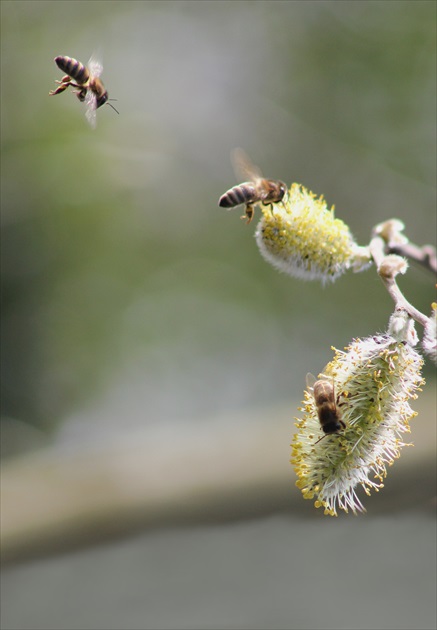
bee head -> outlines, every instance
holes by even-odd
[[[322,427],[322,431],[323,430],[325,434],[335,434],[342,430],[343,426],[339,421],[333,420]]]
[[[108,93],[106,92],[97,101],[97,108],[106,103],[107,104],[118,114],[119,114],[118,110],[108,101],[113,100],[118,100],[116,99],[108,99]]]
[[[108,93],[106,90],[102,95],[97,98],[96,107],[96,109],[100,107],[105,104],[108,100]]]

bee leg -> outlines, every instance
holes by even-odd
[[[245,208],[245,214],[241,216],[241,219],[247,219],[246,224],[248,224],[252,221],[254,214],[254,206],[250,204],[247,204]]]
[[[269,206],[271,212],[273,219],[275,215],[274,214],[273,203],[269,202],[267,203],[263,202],[264,207],[265,206]]]
[[[61,93],[67,89],[69,87],[70,83],[63,80],[67,77],[64,77],[62,81],[54,81],[60,86],[54,90],[49,91],[49,95],[55,95]]]
[[[68,75],[64,75],[61,80],[61,81],[56,80],[55,82],[59,84],[68,84],[68,86],[71,82],[71,77]]]
[[[50,91],[48,95],[55,95],[61,93],[66,90],[69,86],[77,87],[81,87],[76,84],[72,82],[70,77],[68,76],[70,75],[65,75],[61,80],[61,81],[56,80],[55,83],[59,84],[59,87],[55,90]]]
[[[66,85],[64,85],[59,87],[55,90],[51,90],[49,93],[49,95],[55,95],[61,93],[69,86]]]
[[[76,94],[78,99],[82,102],[84,101],[86,96],[87,90],[82,88],[79,87],[81,86],[75,86],[81,88],[72,92],[75,94]]]

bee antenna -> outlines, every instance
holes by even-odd
[[[320,442],[322,440],[327,437],[328,437],[329,434],[325,434],[314,443],[314,446]]]
[[[314,443],[314,446],[319,443],[323,439],[332,435],[340,435],[342,434],[338,432],[334,432],[332,433],[327,433],[325,434]]]
[[[119,113],[119,112],[112,104],[107,101],[106,104],[108,104],[118,115]],[[113,100],[117,100],[115,99],[110,99]]]

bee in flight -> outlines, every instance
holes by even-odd
[[[103,69],[102,64],[96,59],[92,57],[89,61],[87,66],[73,58],[66,56],[57,56],[54,60],[58,67],[67,74],[59,81],[55,81],[60,85],[56,89],[49,92],[49,95],[55,95],[63,92],[70,86],[77,88],[74,92],[81,102],[85,102],[86,108],[85,114],[88,121],[93,128],[96,126],[96,110],[106,103],[119,113],[108,101],[108,93],[99,77]]]
[[[219,206],[229,209],[245,203],[245,214],[240,218],[246,218],[249,225],[254,215],[254,208],[257,203],[273,206],[271,204],[282,202],[287,193],[287,185],[280,180],[265,179],[258,167],[254,165],[246,154],[242,149],[235,149],[232,154],[232,160],[235,173],[238,179],[247,179],[249,180],[232,188],[220,197],[219,202]]]
[[[318,380],[309,372],[306,377],[306,383],[309,390],[312,390],[317,411],[319,421],[324,434],[315,444],[322,440],[323,438],[333,434],[338,434],[341,430],[346,428],[346,425],[341,418],[341,413],[339,408],[338,399],[335,395],[334,382],[322,379]]]

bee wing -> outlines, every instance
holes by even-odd
[[[238,181],[255,181],[263,178],[263,176],[260,169],[252,163],[250,159],[243,149],[237,148],[231,152],[231,159],[235,174]]]
[[[306,378],[306,383],[307,387],[309,390],[313,390],[314,384],[315,384],[317,380],[315,376],[311,373],[307,373]]]
[[[96,128],[96,118],[97,100],[96,95],[91,91],[93,90],[88,90],[85,99],[86,112],[85,113],[87,119],[92,128]]]
[[[101,62],[98,58],[97,56],[92,55],[88,63],[88,68],[90,72],[91,75],[95,77],[99,77],[101,74],[103,70],[103,66]]]

